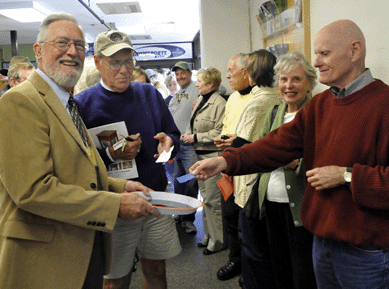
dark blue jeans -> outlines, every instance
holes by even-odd
[[[387,248],[363,247],[355,246],[348,243],[321,238],[314,236],[313,257],[314,267],[318,288],[325,289],[339,288],[354,289],[376,289],[389,288],[389,280],[388,267],[389,253]]]

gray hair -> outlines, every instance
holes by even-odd
[[[8,79],[14,78],[18,80],[20,79],[20,77],[19,73],[21,69],[30,70],[30,69],[34,69],[34,67],[31,63],[27,63],[23,62],[21,63],[17,63],[11,66],[10,67],[8,70],[8,75],[7,73]]]
[[[217,69],[212,67],[208,67],[210,68],[202,69],[198,70],[197,76],[202,75],[202,79],[203,79],[205,84],[213,83],[213,89],[218,90],[222,80],[221,77],[221,72]]]
[[[94,65],[92,66],[84,67],[83,71],[80,77],[80,78],[74,88],[75,94],[79,93],[88,88],[91,87],[96,84],[101,80],[101,74]]]
[[[23,69],[28,70],[35,69],[35,67],[30,63],[24,62],[20,62],[22,63],[16,63],[13,65],[8,69],[8,73],[7,75],[9,80],[12,78],[17,79],[15,80],[20,81],[20,70]],[[10,81],[10,86],[13,86],[11,82]]]
[[[145,71],[145,70],[138,66],[137,65],[134,69],[132,76],[132,80],[133,80],[142,75],[145,77],[146,83],[151,83],[150,77],[148,75]],[[100,60],[101,62],[101,58],[99,55]]]
[[[239,69],[244,69],[248,66],[247,65],[248,54],[242,53],[240,53],[238,58],[236,62],[237,65]]]
[[[174,80],[176,80],[175,74],[173,73],[170,74],[166,77],[165,82],[164,82],[167,87],[170,83],[171,82]]]
[[[77,20],[73,15],[63,12],[57,12],[51,14],[44,19],[41,24],[38,31],[36,43],[43,43],[46,39],[48,35],[49,31],[48,30],[48,26],[52,23],[56,21],[63,20],[68,20],[74,23],[78,26],[79,26],[83,36],[83,37],[85,41],[85,38],[84,33]]]
[[[278,85],[280,74],[289,72],[299,63],[303,69],[308,81],[310,92],[316,86],[317,82],[316,83],[317,76],[315,68],[307,61],[302,53],[298,52],[292,52],[280,56],[277,60],[276,66],[275,64],[274,68],[275,72],[274,80],[275,86],[279,86]]]

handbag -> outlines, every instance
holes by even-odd
[[[259,173],[255,179],[246,186],[248,186],[252,184],[254,182],[250,195],[245,205],[242,210],[242,214],[248,219],[255,219],[259,218],[259,200],[258,191],[260,180],[261,174]],[[272,110],[270,126],[270,130],[272,126],[276,115],[278,110],[279,105],[275,105]]]

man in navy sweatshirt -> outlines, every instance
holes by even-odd
[[[118,122],[124,121],[129,135],[135,141],[129,141],[121,149],[116,149],[112,146],[98,150],[107,167],[116,160],[135,160],[139,177],[133,179],[141,182],[155,191],[166,191],[167,182],[164,165],[156,162],[156,158],[164,151],[169,151],[174,144],[173,158],[179,148],[179,141],[180,133],[162,97],[155,87],[146,83],[131,82],[134,66],[132,45],[126,34],[118,31],[108,31],[98,35],[94,45],[95,52],[94,59],[96,67],[101,73],[102,80],[97,84],[76,95],[76,100],[79,106],[81,116],[88,129]],[[113,234],[113,259],[111,273],[105,277],[104,288],[129,288],[135,251],[139,253],[144,279],[144,286],[152,288],[166,288],[165,259],[173,257],[179,254],[181,249],[174,221],[171,216],[164,215],[158,218],[143,218],[133,221],[118,219]]]

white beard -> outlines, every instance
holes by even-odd
[[[43,64],[43,68],[46,74],[55,82],[60,86],[63,87],[74,87],[77,83],[82,73],[82,68],[74,71],[74,75],[70,76],[62,72],[59,67],[61,65],[60,62],[63,59],[59,59],[58,62],[58,66],[54,67],[55,66],[50,66],[46,64]]]

